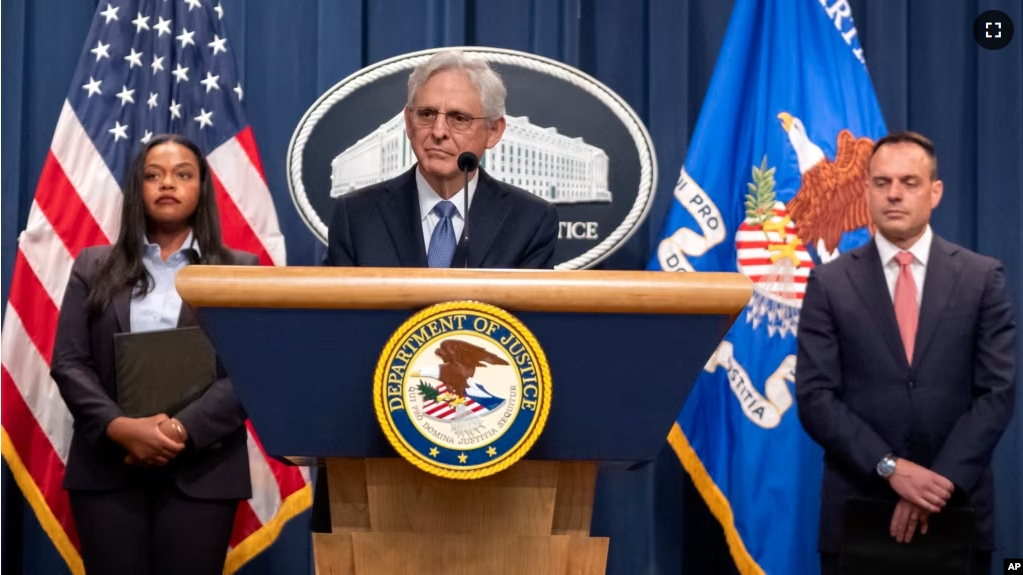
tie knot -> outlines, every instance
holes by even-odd
[[[434,213],[443,219],[449,219],[457,212],[457,208],[453,202],[447,200],[443,200],[437,204],[433,209]]]
[[[894,256],[899,265],[904,267],[912,263],[914,259],[914,257],[912,253],[901,251]]]

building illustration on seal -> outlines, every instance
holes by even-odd
[[[606,152],[577,138],[561,135],[552,127],[545,128],[531,124],[528,117],[506,116],[507,127],[500,142],[484,153],[480,164],[493,178],[520,187],[554,204],[612,203],[612,193],[608,188],[609,159]],[[417,161],[405,133],[403,113],[399,113],[334,158],[331,164],[331,197],[336,198],[344,194],[391,178],[410,168]]]

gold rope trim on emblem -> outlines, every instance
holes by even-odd
[[[382,431],[390,443],[403,458],[421,470],[434,475],[450,479],[476,479],[490,476],[506,469],[521,459],[530,449],[543,431],[550,409],[552,394],[550,369],[545,355],[536,338],[520,321],[504,310],[488,304],[472,301],[456,301],[432,305],[414,315],[401,325],[389,339],[380,356],[374,376],[374,409]],[[542,381],[543,394],[546,400],[540,404],[536,422],[532,425],[536,431],[505,458],[491,466],[473,470],[452,470],[431,465],[405,446],[388,423],[383,399],[387,367],[392,354],[407,335],[411,327],[431,316],[445,312],[462,310],[480,312],[495,316],[513,327],[536,358]]]
[[[692,479],[698,491],[723,529],[732,558],[740,575],[764,575],[764,571],[751,556],[735,526],[734,516],[729,502],[710,476],[702,462],[676,421],[669,434],[668,440],[684,468]]]

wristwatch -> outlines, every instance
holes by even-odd
[[[883,478],[888,478],[895,472],[896,464],[896,458],[891,452],[882,458],[876,465],[876,473]]]

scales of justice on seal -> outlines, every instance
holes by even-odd
[[[560,218],[608,218],[610,233],[586,246],[558,244],[560,263],[555,270],[190,266],[178,273],[177,290],[198,313],[268,454],[297,465],[321,467],[329,505],[330,533],[313,533],[317,574],[604,574],[610,539],[591,533],[595,485],[600,467],[634,467],[656,458],[697,376],[753,293],[751,282],[739,273],[680,273],[588,270],[628,238],[645,215],[657,177],[649,137],[634,113],[607,88],[568,66],[524,53],[464,47],[490,57],[509,87],[509,115],[519,86],[537,86],[544,66],[557,68],[556,81],[584,83],[628,125],[620,132],[637,136],[640,159],[631,168],[612,157],[597,205],[558,205]],[[358,73],[324,95],[295,132],[300,136],[311,117],[328,118],[346,97],[378,103],[384,96],[357,97],[368,85]],[[387,83],[389,70],[400,79],[429,51],[392,59],[372,67],[370,77]],[[329,162],[367,139],[355,136],[319,154]],[[578,135],[592,147],[602,145],[600,133]],[[396,106],[381,112],[382,124],[404,103],[401,91]],[[307,174],[310,152],[294,151],[291,160],[305,158]],[[296,180],[292,165],[292,189],[313,184]],[[585,106],[583,95],[575,94],[572,106]],[[614,212],[614,202],[636,200]],[[315,209],[302,216],[315,221]],[[570,125],[558,129],[575,136]]]

